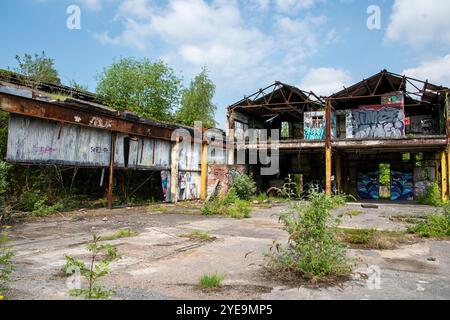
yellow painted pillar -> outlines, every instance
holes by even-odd
[[[202,150],[201,171],[201,198],[204,202],[207,198],[207,190],[208,160],[208,147],[207,143],[204,142],[202,145]]]
[[[332,195],[332,183],[331,179],[332,175],[332,154],[331,133],[332,129],[331,118],[331,102],[328,100],[326,103],[326,139],[325,162],[325,167],[326,194],[330,196]]]
[[[448,178],[447,173],[448,175],[447,162],[447,153],[448,152],[444,151],[441,154],[441,183],[442,201],[444,202],[448,201]]]
[[[450,197],[450,146],[448,146],[447,149],[447,188],[448,194]]]
[[[325,154],[326,160],[325,158],[326,162],[326,191],[327,195],[332,195],[332,170],[332,152],[331,148],[327,147],[326,150],[326,156]]]

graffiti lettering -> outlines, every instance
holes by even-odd
[[[405,117],[402,108],[387,107],[380,109],[370,109],[368,108],[351,111],[351,115],[352,136],[358,139],[373,138],[402,138],[405,134]],[[347,125],[351,124],[348,120]]]
[[[53,152],[57,151],[57,149],[47,146],[42,146],[40,147],[33,147],[33,152],[38,153],[49,154]]]
[[[108,153],[109,151],[109,149],[105,147],[101,147],[97,146],[95,147],[91,147],[91,152],[94,153],[99,153],[97,154],[104,153]]]

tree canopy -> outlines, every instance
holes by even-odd
[[[152,62],[149,59],[121,58],[110,66],[104,69],[98,77],[99,82],[97,88],[97,93],[102,100],[111,107],[120,110],[130,110],[141,116],[151,118],[162,121],[173,121],[173,110],[179,105],[181,80],[168,65],[161,61]]]
[[[182,91],[182,96],[181,105],[176,114],[175,118],[178,123],[190,126],[193,126],[195,121],[201,121],[204,127],[212,127],[216,126],[215,115],[217,108],[213,103],[212,100],[214,96],[216,87],[212,81],[208,78],[208,71],[206,67],[204,67],[201,72],[191,82],[190,87]]]
[[[34,82],[42,83],[61,84],[61,81],[57,71],[54,66],[54,59],[48,58],[43,50],[40,56],[38,53],[33,55],[29,54],[24,54],[23,58],[18,55],[17,54],[15,58],[19,66],[14,70],[23,75],[31,78]]]

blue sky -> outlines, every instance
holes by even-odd
[[[202,66],[207,65],[217,86],[215,102],[218,106],[217,119],[220,127],[224,128],[226,116],[225,108],[243,97],[277,80],[326,95],[383,69],[429,80],[438,84],[450,86],[450,0],[247,0],[167,0],[0,0],[0,36],[2,43],[0,54],[0,68],[16,67],[15,55],[45,51],[47,55],[55,59],[56,65],[64,83],[73,79],[95,91],[97,74],[116,58],[130,56],[164,60],[184,78],[187,86],[192,77],[200,71]],[[66,27],[67,7],[73,4],[81,8],[81,30],[70,30]],[[381,9],[381,30],[367,29],[368,8],[372,4]]]

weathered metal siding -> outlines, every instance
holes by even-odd
[[[179,200],[191,200],[200,198],[201,186],[201,144],[191,143],[187,141],[180,143],[179,158],[178,190],[179,194],[178,196]]]
[[[172,143],[170,142],[159,140],[143,138],[129,139],[129,149],[128,168],[135,169],[142,169],[157,170],[170,169],[170,162]],[[125,167],[125,153],[124,151],[125,139],[130,136],[123,134],[119,134],[116,140],[115,157],[115,163],[116,167],[123,168]]]
[[[11,162],[25,163],[71,165],[93,167],[105,167],[109,166],[111,137],[111,132],[67,124],[61,127],[59,123],[50,121],[10,114],[9,125],[7,160]]]

